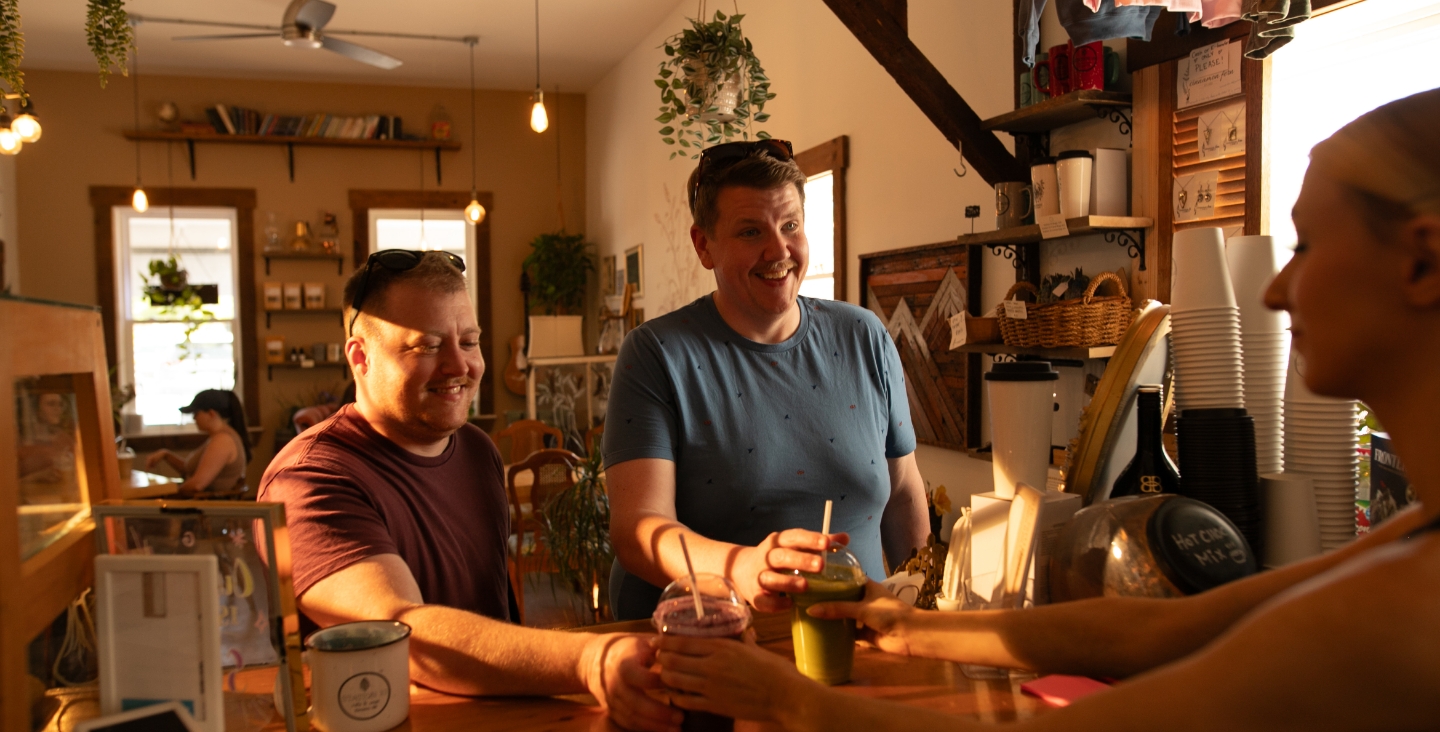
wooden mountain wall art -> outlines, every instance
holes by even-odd
[[[962,451],[979,445],[979,355],[950,350],[950,316],[964,312],[974,314],[978,298],[979,271],[972,263],[969,247],[948,242],[939,244],[861,256],[860,281],[863,305],[877,315],[894,339],[904,371],[907,396],[918,442]]]

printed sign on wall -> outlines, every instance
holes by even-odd
[[[1215,100],[1241,94],[1241,41],[1221,41],[1193,50],[1188,57],[1177,62],[1176,108],[1183,109]]]

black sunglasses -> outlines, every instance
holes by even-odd
[[[742,141],[726,143],[707,148],[702,151],[694,185],[689,191],[689,207],[694,208],[699,188],[708,174],[712,174],[726,168],[758,151],[762,154],[784,162],[793,161],[793,145],[788,141],[773,138],[753,141]]]
[[[348,336],[353,336],[353,327],[358,316],[367,293],[369,277],[373,267],[377,264],[393,272],[405,272],[418,266],[426,254],[433,252],[444,257],[461,272],[466,271],[463,259],[454,253],[433,250],[429,251],[422,251],[402,249],[388,249],[372,253],[367,259],[352,305],[354,313],[347,329]]]

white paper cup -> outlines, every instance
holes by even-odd
[[[1091,154],[1087,151],[1074,150],[1062,152],[1057,156],[1056,171],[1059,187],[1060,212],[1066,219],[1089,215],[1090,190],[1093,160]]]
[[[1264,502],[1264,564],[1269,567],[1281,567],[1317,555],[1321,552],[1319,518],[1313,483],[1307,476],[1288,474],[1270,474],[1260,476],[1261,490]]]
[[[1242,325],[1247,333],[1282,333],[1288,326],[1288,318],[1283,312],[1271,310],[1264,305],[1263,296],[1270,283],[1280,270],[1273,236],[1242,236],[1229,239],[1226,243],[1226,258],[1237,303],[1241,312]]]
[[[311,720],[324,732],[382,732],[400,725],[408,716],[409,698],[408,641],[411,627],[399,621],[361,621],[332,626],[316,632],[306,639],[306,659],[311,671]]]
[[[1225,257],[1222,229],[1215,227],[1204,227],[1175,231],[1172,247],[1173,269],[1172,300],[1172,314],[1196,308],[1238,307],[1234,294]]]

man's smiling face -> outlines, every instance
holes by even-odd
[[[769,190],[734,186],[723,188],[716,198],[717,219],[713,233],[691,232],[703,266],[715,272],[717,284],[717,307],[738,315],[749,324],[762,328],[792,313],[808,261],[808,244],[803,227],[803,202],[795,184],[786,184]]]

